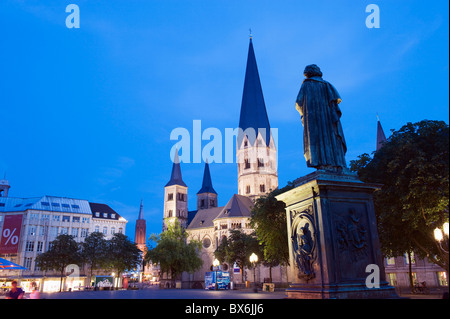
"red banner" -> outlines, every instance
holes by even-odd
[[[18,251],[23,215],[22,214],[18,215],[6,215],[3,223],[3,227],[1,231],[0,242],[0,254],[16,254]]]

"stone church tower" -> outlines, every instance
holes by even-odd
[[[178,153],[177,149],[175,153],[172,170],[171,177],[169,181],[165,186],[164,208],[163,223],[163,231],[166,231],[168,229],[168,225],[176,219],[180,222],[181,226],[185,228],[187,227],[188,216],[187,195],[187,186],[182,179],[181,170]]]
[[[239,132],[237,138],[238,185],[238,194],[246,196],[252,199],[255,199],[274,190],[278,187],[277,164],[277,153],[268,118],[261,85],[252,42],[252,37],[250,40],[247,63],[239,124]]]
[[[139,213],[138,219],[136,220],[135,233],[135,242],[138,248],[139,249],[144,253],[145,253],[146,247],[146,222],[143,215],[143,201],[141,200],[140,208]]]

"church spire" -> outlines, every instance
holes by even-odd
[[[171,177],[170,181],[165,185],[165,187],[173,185],[179,185],[187,187],[187,186],[182,179],[180,163],[178,153],[178,149],[176,149],[173,164],[172,170]]]
[[[377,114],[377,140],[376,151],[378,151],[383,145],[383,143],[385,143],[387,139],[386,138],[382,127],[379,118]]]
[[[244,131],[249,128],[253,128],[256,135],[258,134],[258,130],[265,129],[263,136],[262,136],[267,146],[269,146],[271,133],[270,132],[270,127],[266,109],[258,70],[251,35],[250,37],[249,46],[243,93],[240,116],[239,127]],[[244,137],[244,134],[239,134],[237,138],[238,145],[240,146]],[[256,136],[254,137],[247,135],[249,139],[250,144],[253,144]]]
[[[272,135],[264,99],[257,65],[252,41],[252,37],[250,37],[241,108],[239,124],[239,130],[237,138],[237,150],[236,155],[238,170],[238,191],[239,195],[247,196],[252,199],[265,195],[278,187],[277,164],[277,154],[275,141]]]
[[[206,193],[210,193],[217,194],[212,185],[212,182],[209,168],[209,164],[206,160],[205,165],[203,177],[202,188],[199,190],[197,194]]]
[[[139,213],[138,220],[142,220],[144,219],[143,210],[143,199],[141,199],[140,208]]]

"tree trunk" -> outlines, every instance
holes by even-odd
[[[272,283],[272,267],[270,264],[269,269],[269,273],[270,283]]]
[[[411,251],[408,251],[407,255],[408,259],[409,267],[409,275],[410,287],[412,293],[414,289],[414,287],[412,272],[412,264]]]
[[[65,267],[64,266],[61,270],[60,283],[60,292],[62,292],[62,284],[64,271]]]

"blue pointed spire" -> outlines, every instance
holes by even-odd
[[[385,143],[387,139],[386,138],[382,127],[379,119],[377,114],[377,140],[376,151],[377,151],[382,148],[383,144],[384,143]]]
[[[143,209],[143,199],[141,199],[139,214],[138,220],[144,220]]]
[[[241,109],[239,127],[244,131],[248,128],[252,128],[255,130],[255,134],[258,134],[258,130],[265,129],[265,134],[262,135],[267,146],[270,142],[270,126],[266,109],[258,70],[251,36],[250,38],[250,39],[247,63]],[[237,139],[239,147],[241,145],[244,134],[239,134]],[[255,139],[254,137],[248,136],[250,144],[253,144]]]
[[[187,187],[187,186],[182,179],[181,170],[178,153],[178,151],[176,148],[173,164],[172,170],[171,177],[170,181],[165,185],[165,187],[173,185],[178,185],[182,186]]]
[[[202,187],[198,192],[197,194],[208,193],[210,193],[217,194],[212,185],[212,182],[209,168],[209,164],[206,160],[205,165],[203,179]]]

